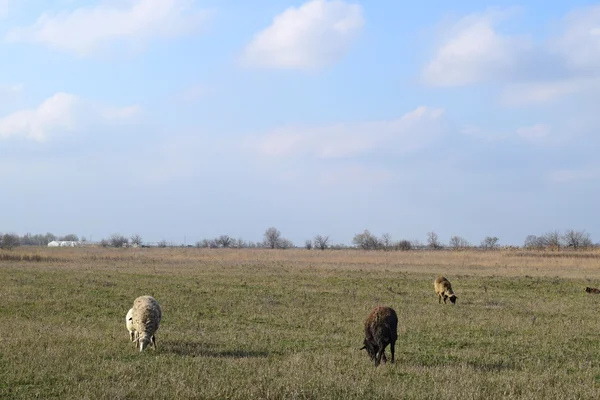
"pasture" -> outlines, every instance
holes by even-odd
[[[0,399],[355,399],[504,399],[600,399],[600,295],[586,294],[585,286],[600,287],[600,252],[453,251],[369,252],[360,251],[252,250],[49,248],[21,248],[0,254]],[[395,308],[400,319],[395,363],[374,368],[362,346],[364,320],[371,309],[380,303]],[[137,295],[152,294],[161,304],[164,318],[156,335],[158,351],[136,352],[125,327],[125,315]],[[432,282],[439,273],[449,278],[458,297],[457,306],[439,304]]]

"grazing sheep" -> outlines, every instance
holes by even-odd
[[[392,308],[384,306],[379,306],[374,308],[368,316],[364,324],[365,332],[365,336],[362,349],[366,349],[370,357],[374,362],[375,366],[379,365],[382,359],[386,363],[385,349],[389,343],[391,351],[391,362],[394,362],[395,343],[397,339],[397,330],[398,320],[396,312]]]
[[[139,348],[140,352],[144,351],[148,344],[152,344],[154,350],[156,350],[156,345],[155,332],[158,330],[162,314],[159,303],[151,296],[140,296],[134,300],[132,315],[132,325],[136,336],[135,340],[136,344]]]
[[[588,287],[586,287],[585,290],[587,293],[594,294],[600,294],[600,289]]]
[[[449,281],[445,277],[441,276],[434,281],[434,289],[438,297],[438,303],[441,304],[442,298],[446,305],[446,300],[449,298],[452,304],[456,303],[457,296],[453,293],[452,287]]]

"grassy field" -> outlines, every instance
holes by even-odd
[[[94,248],[20,249],[0,254],[0,398],[5,399],[228,399],[501,399],[600,399],[600,296],[585,294],[585,286],[600,287],[600,252],[567,253],[511,251],[485,252],[364,252],[360,251],[145,249],[106,250]],[[374,368],[366,353],[361,350],[364,318],[379,303],[393,307],[399,315],[399,337],[396,347],[396,363]],[[124,319],[136,296],[152,294],[162,305],[163,317],[157,336],[158,350],[139,353],[129,341]],[[441,273],[451,281],[458,298],[457,306],[439,304],[433,289],[433,279]]]

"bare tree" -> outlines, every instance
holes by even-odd
[[[411,244],[412,248],[418,249],[423,248],[425,247],[422,241],[418,239],[415,239],[411,241]]]
[[[329,236],[326,236],[316,235],[314,239],[313,240],[314,246],[316,249],[325,250],[329,248],[330,242]]]
[[[410,241],[406,240],[401,240],[396,244],[396,248],[399,250],[404,251],[408,251],[412,249],[412,245]]]
[[[452,236],[449,242],[449,246],[455,249],[462,249],[467,248],[470,246],[468,241],[465,239],[459,236]]]
[[[590,234],[584,231],[567,230],[563,236],[563,240],[566,247],[569,247],[575,249],[579,249],[584,248],[591,247],[593,244],[590,238]]]
[[[283,238],[281,238],[278,243],[278,248],[282,249],[286,249],[293,248],[294,246],[293,242],[290,240]]]
[[[267,248],[274,249],[278,248],[285,249],[294,247],[293,243],[289,240],[282,237],[280,231],[274,227],[270,227],[264,232],[263,246]]]
[[[265,247],[273,249],[280,247],[278,245],[281,238],[281,232],[277,229],[274,227],[270,227],[265,231],[264,236],[264,243]]]
[[[542,237],[542,242],[544,247],[547,247],[552,249],[559,250],[562,244],[561,241],[561,236],[559,232],[557,231],[546,232]]]
[[[433,249],[438,249],[442,248],[442,246],[440,242],[436,233],[432,231],[427,233],[427,237],[428,247],[432,248]]]
[[[162,240],[157,243],[157,247],[162,248],[166,248],[168,244],[167,245],[167,241],[163,239],[164,240]]]
[[[381,248],[381,243],[379,239],[367,230],[366,229],[363,233],[357,234],[354,237],[352,242],[355,246],[365,250],[376,250]]]
[[[313,246],[313,241],[309,239],[308,238],[305,242],[305,249],[310,250],[312,250]]]
[[[141,246],[142,242],[142,237],[138,234],[136,234],[131,236],[130,241],[132,245]]]
[[[110,238],[110,242],[111,246],[116,248],[125,247],[128,243],[128,239],[122,235],[115,233],[116,234],[112,234]]]
[[[525,240],[524,243],[524,247],[528,249],[541,249],[545,247],[545,242],[543,237],[539,237],[535,235],[528,235]]]
[[[15,247],[18,247],[20,244],[20,239],[18,235],[17,234],[5,233],[0,238],[0,247],[3,249],[11,250]]]
[[[222,235],[215,239],[217,246],[217,247],[228,248],[233,246],[234,241],[235,240],[227,235]]]
[[[380,241],[382,248],[386,251],[392,250],[394,246],[394,245],[391,234],[387,233],[383,233],[381,237]]]
[[[21,245],[27,246],[36,245],[39,243],[36,243],[36,239],[31,233],[27,233],[21,237],[20,240]]]
[[[482,240],[481,245],[481,247],[484,248],[489,249],[493,249],[497,247],[499,239],[496,237],[487,236]]]

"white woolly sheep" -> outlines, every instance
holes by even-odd
[[[140,352],[144,351],[148,344],[152,344],[154,351],[157,348],[155,334],[159,327],[162,313],[159,303],[151,296],[140,296],[134,300],[132,315],[132,326],[135,331],[135,338],[136,346],[139,347]]]

